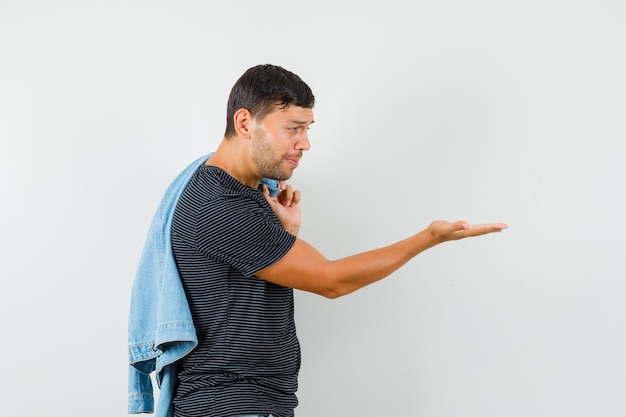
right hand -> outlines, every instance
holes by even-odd
[[[268,187],[264,184],[262,190],[264,196],[281,223],[284,229],[295,236],[297,236],[301,222],[301,212],[299,203],[301,198],[301,194],[298,190],[294,190],[291,185],[281,182],[280,185],[281,190],[276,196],[272,197],[270,196]]]

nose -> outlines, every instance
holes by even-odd
[[[308,151],[310,148],[310,143],[307,132],[306,134],[305,132],[300,139],[296,142],[296,148],[297,150]]]

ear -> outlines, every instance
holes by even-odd
[[[234,117],[234,127],[238,135],[246,139],[250,139],[252,131],[253,125],[253,117],[250,111],[244,108],[241,108],[235,112]]]

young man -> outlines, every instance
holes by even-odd
[[[233,87],[228,103],[226,133],[217,150],[195,173],[177,203],[171,230],[174,255],[196,328],[198,339],[198,347],[181,360],[173,413],[177,417],[228,417],[251,415],[293,416],[296,405],[297,376],[300,365],[300,352],[293,318],[293,288],[308,291],[330,298],[339,297],[386,277],[421,252],[439,243],[501,231],[505,224],[471,225],[465,222],[434,221],[425,230],[392,245],[333,261],[327,259],[313,247],[296,237],[300,226],[300,193],[284,182],[290,178],[303,155],[310,147],[307,131],[313,120],[314,97],[310,89],[297,75],[277,66],[263,65],[247,70]],[[281,192],[272,198],[266,186],[258,184],[263,177],[281,181]]]

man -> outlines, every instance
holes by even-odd
[[[425,230],[392,245],[334,261],[328,260],[313,247],[296,237],[300,226],[300,193],[285,183],[292,175],[303,155],[310,147],[307,131],[313,120],[314,97],[310,89],[297,75],[277,66],[260,65],[246,71],[233,87],[228,103],[226,133],[217,150],[195,173],[178,201],[172,224],[172,247],[198,336],[198,347],[181,360],[173,413],[177,417],[228,417],[251,415],[293,416],[296,405],[297,376],[300,365],[300,352],[293,318],[293,288],[308,291],[330,298],[340,297],[388,276],[419,253],[442,242],[501,231],[505,224],[471,225],[465,222],[434,221]],[[272,198],[266,186],[258,184],[263,177],[281,181],[281,192]]]

